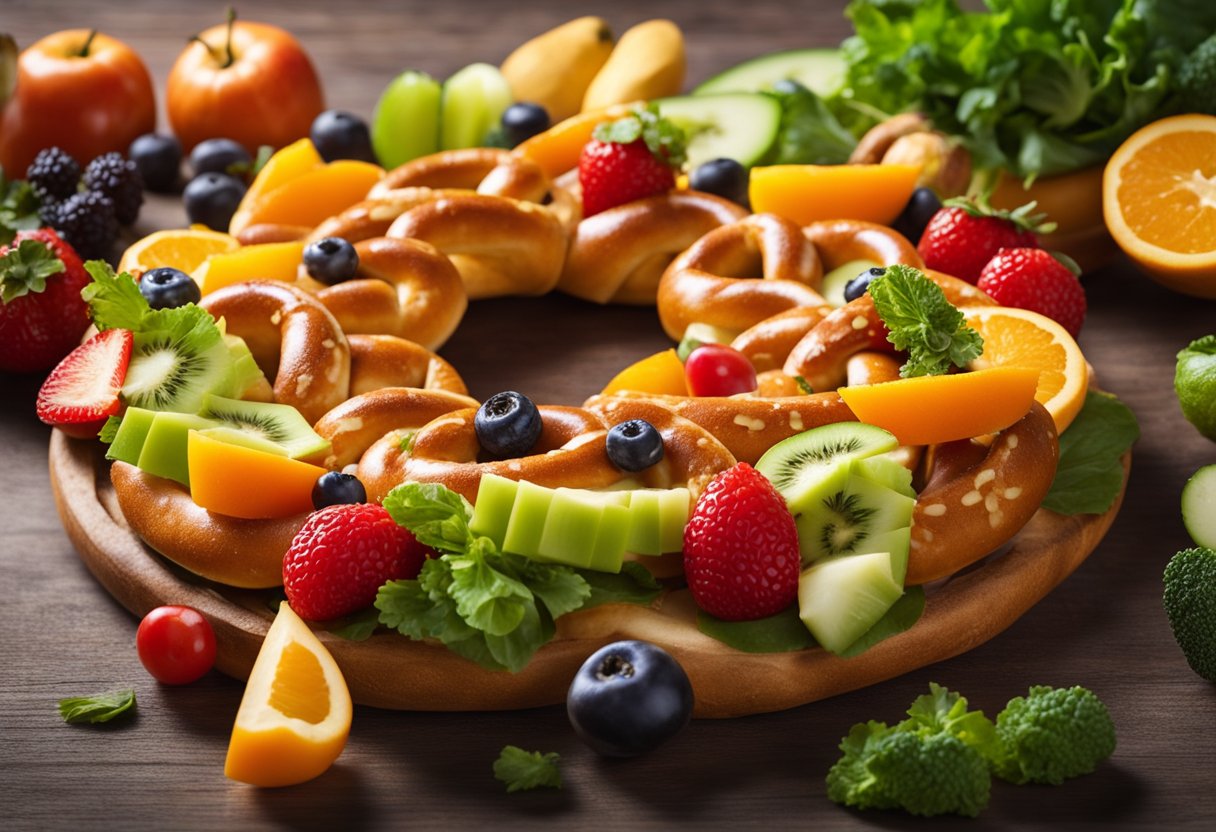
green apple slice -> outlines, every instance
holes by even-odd
[[[817,642],[830,652],[840,653],[870,629],[903,594],[902,585],[893,577],[890,553],[876,552],[829,559],[817,563],[803,571],[799,580],[799,616]]]
[[[503,113],[513,102],[510,86],[497,67],[483,63],[474,63],[456,72],[443,85],[441,102],[440,145],[443,150],[483,146],[490,131],[499,124]]]
[[[441,86],[436,80],[424,72],[408,70],[393,79],[384,90],[376,106],[372,120],[371,135],[374,151],[381,165],[389,170],[413,159],[436,152],[439,148]]]

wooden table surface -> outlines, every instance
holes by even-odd
[[[1178,509],[1180,488],[1195,468],[1216,461],[1216,448],[1182,419],[1171,386],[1175,353],[1192,339],[1216,330],[1212,304],[1169,294],[1121,261],[1086,278],[1091,313],[1080,341],[1104,385],[1133,407],[1143,428],[1122,513],[1104,542],[1079,571],[1005,633],[962,657],[835,699],[776,714],[726,721],[699,721],[648,757],[625,761],[600,760],[574,737],[561,707],[514,713],[426,714],[356,709],[350,742],[335,768],[305,786],[265,792],[224,779],[223,759],[242,684],[214,673],[183,689],[159,686],[140,667],[133,645],[136,621],[93,581],[62,531],[50,495],[46,466],[48,431],[32,414],[39,378],[0,378],[0,441],[7,469],[0,560],[0,822],[9,829],[374,828],[556,827],[561,828],[927,828],[931,824],[894,813],[852,813],[826,800],[823,778],[849,725],[869,718],[893,720],[932,680],[961,691],[991,715],[1032,684],[1087,685],[1109,705],[1118,730],[1118,750],[1098,772],[1055,788],[994,784],[991,805],[968,829],[1054,826],[1211,828],[1216,818],[1216,689],[1190,672],[1172,638],[1161,605],[1161,572],[1170,555],[1188,544]],[[660,12],[686,27],[691,82],[735,61],[772,49],[834,44],[849,31],[838,3],[528,2],[513,10],[486,2],[340,4],[284,1],[243,5],[243,15],[291,27],[310,50],[324,77],[330,103],[368,116],[384,82],[408,65],[442,76],[474,60],[500,61],[523,38],[580,13],[600,12],[618,28]],[[481,397],[510,385],[548,402],[579,402],[621,366],[665,343],[652,310],[594,308],[554,295],[546,299],[476,302],[445,351]],[[162,92],[169,65],[186,37],[222,15],[219,5],[145,0],[106,5],[58,0],[4,0],[0,25],[24,44],[63,26],[99,26],[142,52]],[[565,789],[508,795],[491,774],[491,763],[505,744],[561,753]],[[54,711],[58,698],[132,686],[140,700],[137,718],[108,728],[65,726]],[[145,214],[142,230],[183,222],[177,203],[159,200]]]

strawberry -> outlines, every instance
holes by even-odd
[[[1035,311],[1060,323],[1074,338],[1078,335],[1084,321],[1087,306],[1085,292],[1078,278],[1075,264],[1062,262],[1059,256],[1039,248],[1003,248],[984,266],[976,285],[1002,305]]]
[[[418,543],[411,533],[396,523],[380,504],[333,504],[312,513],[292,541],[283,561],[284,588],[291,608],[303,618],[315,621],[337,618],[371,606],[381,585],[390,580],[416,578],[430,550]]]
[[[744,462],[716,475],[696,503],[684,534],[684,569],[693,598],[701,609],[724,620],[754,620],[780,612],[796,600],[801,560],[795,523],[784,499],[766,477]]]
[[[126,375],[134,339],[131,330],[110,329],[97,334],[67,355],[52,371],[42,385],[36,400],[36,413],[43,422],[58,428],[69,436],[94,439],[109,416],[117,415],[120,409],[119,393]]]
[[[680,128],[658,115],[657,109],[653,105],[616,121],[602,123],[595,128],[593,140],[582,149],[578,169],[585,216],[589,217],[615,206],[668,191],[674,187],[678,170],[685,160],[684,135]]]
[[[945,202],[929,221],[916,248],[928,268],[948,274],[974,284],[984,266],[1001,248],[1038,247],[1036,232],[1048,233],[1055,225],[1041,223],[1042,215],[1030,215],[1036,203],[1030,203],[1011,212],[994,210],[987,206],[964,199],[953,199]]]
[[[91,282],[76,252],[50,228],[19,232],[10,246],[0,247],[0,370],[16,372],[47,371],[76,347],[89,324],[88,308],[80,296],[81,289]]]

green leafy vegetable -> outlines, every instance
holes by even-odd
[[[903,265],[894,265],[886,268],[883,274],[871,280],[868,290],[878,312],[889,331],[888,340],[898,349],[909,354],[899,373],[903,377],[944,374],[952,365],[962,367],[980,355],[983,345],[982,336],[965,324],[963,314],[949,302],[941,288],[915,268]]]
[[[133,713],[136,702],[134,691],[130,689],[108,692],[86,697],[66,698],[58,701],[58,711],[66,723],[102,723],[107,722],[126,713]]]
[[[843,127],[829,108],[815,93],[800,85],[768,93],[779,101],[783,108],[777,140],[766,156],[765,164],[840,164],[847,161],[858,141]]]
[[[98,438],[105,444],[111,444],[115,439],[122,422],[122,416],[109,416],[99,432]]]
[[[697,626],[700,631],[737,650],[750,653],[764,653],[796,651],[815,646],[815,641],[799,617],[797,606],[794,605],[777,614],[753,621],[725,621],[702,611],[697,612]]]
[[[506,745],[493,765],[494,778],[506,784],[508,793],[523,790],[529,790],[541,787],[562,789],[562,781],[558,765],[561,757],[556,753],[529,752],[512,745]]]
[[[1102,514],[1112,506],[1122,487],[1124,476],[1121,457],[1139,437],[1139,427],[1135,416],[1129,408],[1112,395],[1090,391],[1076,418],[1060,437],[1060,456],[1055,478],[1042,506],[1062,514]]]
[[[351,641],[364,641],[371,637],[379,625],[379,611],[373,607],[363,611],[349,616],[333,627],[329,631],[335,635]]]
[[[625,603],[645,606],[650,604],[662,594],[662,587],[649,570],[636,561],[625,561],[622,566],[621,572],[616,574],[591,570],[577,570],[590,587],[590,594],[581,608],[585,609],[608,603]]]
[[[6,303],[30,293],[41,293],[45,291],[47,278],[65,271],[65,265],[44,242],[37,240],[23,240],[0,257],[0,302]]]

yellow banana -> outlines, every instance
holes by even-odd
[[[582,101],[582,110],[586,111],[636,100],[650,100],[679,94],[683,87],[686,65],[683,35],[679,27],[670,20],[656,19],[639,23],[624,33],[607,61],[591,83]]]
[[[515,100],[533,102],[545,107],[553,124],[578,113],[582,105],[584,94],[613,51],[614,36],[606,21],[599,17],[585,16],[568,22],[533,38],[520,46],[507,57],[500,68],[510,87]]]

